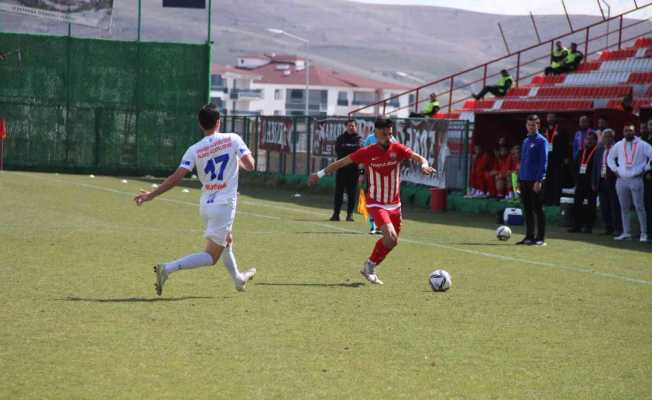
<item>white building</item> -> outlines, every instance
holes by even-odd
[[[305,111],[306,65],[305,60],[297,56],[268,54],[269,55],[246,55],[238,58],[236,66],[213,65],[211,96],[229,115],[278,115],[282,116],[303,115]],[[309,114],[315,116],[345,116],[351,111],[410,89],[410,87],[371,79],[348,73],[342,73],[329,68],[318,66],[311,63],[309,74]],[[364,112],[370,114],[395,111],[391,116],[406,117],[409,113],[409,105],[414,101],[406,95],[392,100],[374,109],[369,109]]]

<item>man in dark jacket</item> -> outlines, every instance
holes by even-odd
[[[537,115],[529,115],[526,123],[527,135],[522,144],[520,169],[519,174],[519,187],[521,191],[521,198],[525,216],[526,226],[526,237],[515,244],[519,245],[528,245],[545,246],[545,215],[543,209],[543,183],[545,179],[547,164],[547,141],[538,131],[537,127],[540,121]]]
[[[579,232],[588,233],[592,233],[593,226],[595,218],[596,200],[597,194],[593,189],[592,180],[592,175],[597,145],[597,136],[593,131],[586,135],[582,152],[580,154],[576,168],[576,183],[574,200],[573,215],[574,225],[568,231],[572,233]]]
[[[569,133],[565,130],[560,130],[555,113],[548,113],[546,120],[547,124],[543,133],[548,142],[548,165],[546,177],[546,184],[544,190],[545,205],[559,205],[562,192],[563,183],[565,179],[564,175],[569,173],[571,157],[571,138]]]
[[[647,222],[648,231],[652,230],[652,165],[650,165],[648,171],[644,175],[644,192],[645,204],[647,216],[648,224]],[[647,121],[646,130],[641,132],[641,138],[647,142],[648,144],[652,145],[652,119]]]
[[[608,155],[615,141],[615,132],[611,129],[604,129],[602,137],[602,143],[598,148],[594,157],[592,177],[592,187],[593,191],[598,193],[600,202],[600,209],[605,230],[604,235],[619,236],[622,232],[621,212],[616,190],[616,184],[617,176],[608,168],[607,161]]]
[[[343,202],[343,197],[345,190],[347,194],[347,221],[353,221],[353,213],[357,198],[357,184],[359,173],[358,165],[352,165],[339,169],[336,173],[336,183],[334,203],[334,211],[330,221],[340,221],[339,215]],[[337,159],[343,158],[353,153],[362,147],[362,140],[357,131],[357,123],[352,119],[347,122],[347,127],[345,132],[337,137],[335,148]]]

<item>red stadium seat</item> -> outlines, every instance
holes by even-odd
[[[647,48],[645,47],[651,48],[652,46],[652,38],[638,38],[635,42],[634,47],[637,48]]]
[[[586,62],[579,65],[576,71],[577,72],[589,72],[594,71],[599,69],[601,65],[600,61],[595,61],[591,62]]]

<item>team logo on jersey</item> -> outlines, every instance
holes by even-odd
[[[241,155],[245,153],[246,149],[241,149],[239,150]]]
[[[182,164],[184,166],[190,166],[191,164],[191,162],[189,161],[183,161]]]
[[[392,151],[389,155],[390,160],[396,160],[397,158],[397,154],[393,152]]]

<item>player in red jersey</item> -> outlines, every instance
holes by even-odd
[[[430,167],[427,160],[407,147],[391,140],[393,123],[388,119],[377,119],[375,123],[375,135],[377,143],[358,150],[348,156],[331,163],[325,168],[310,176],[309,183],[314,186],[320,178],[352,163],[366,165],[367,186],[366,195],[368,213],[374,218],[377,227],[381,229],[383,237],[377,241],[370,257],[364,264],[360,272],[368,281],[374,284],[383,284],[376,272],[376,268],[398,243],[398,238],[401,228],[400,177],[400,167],[403,160],[410,159],[420,164],[423,173],[429,175],[435,172],[434,168]]]

